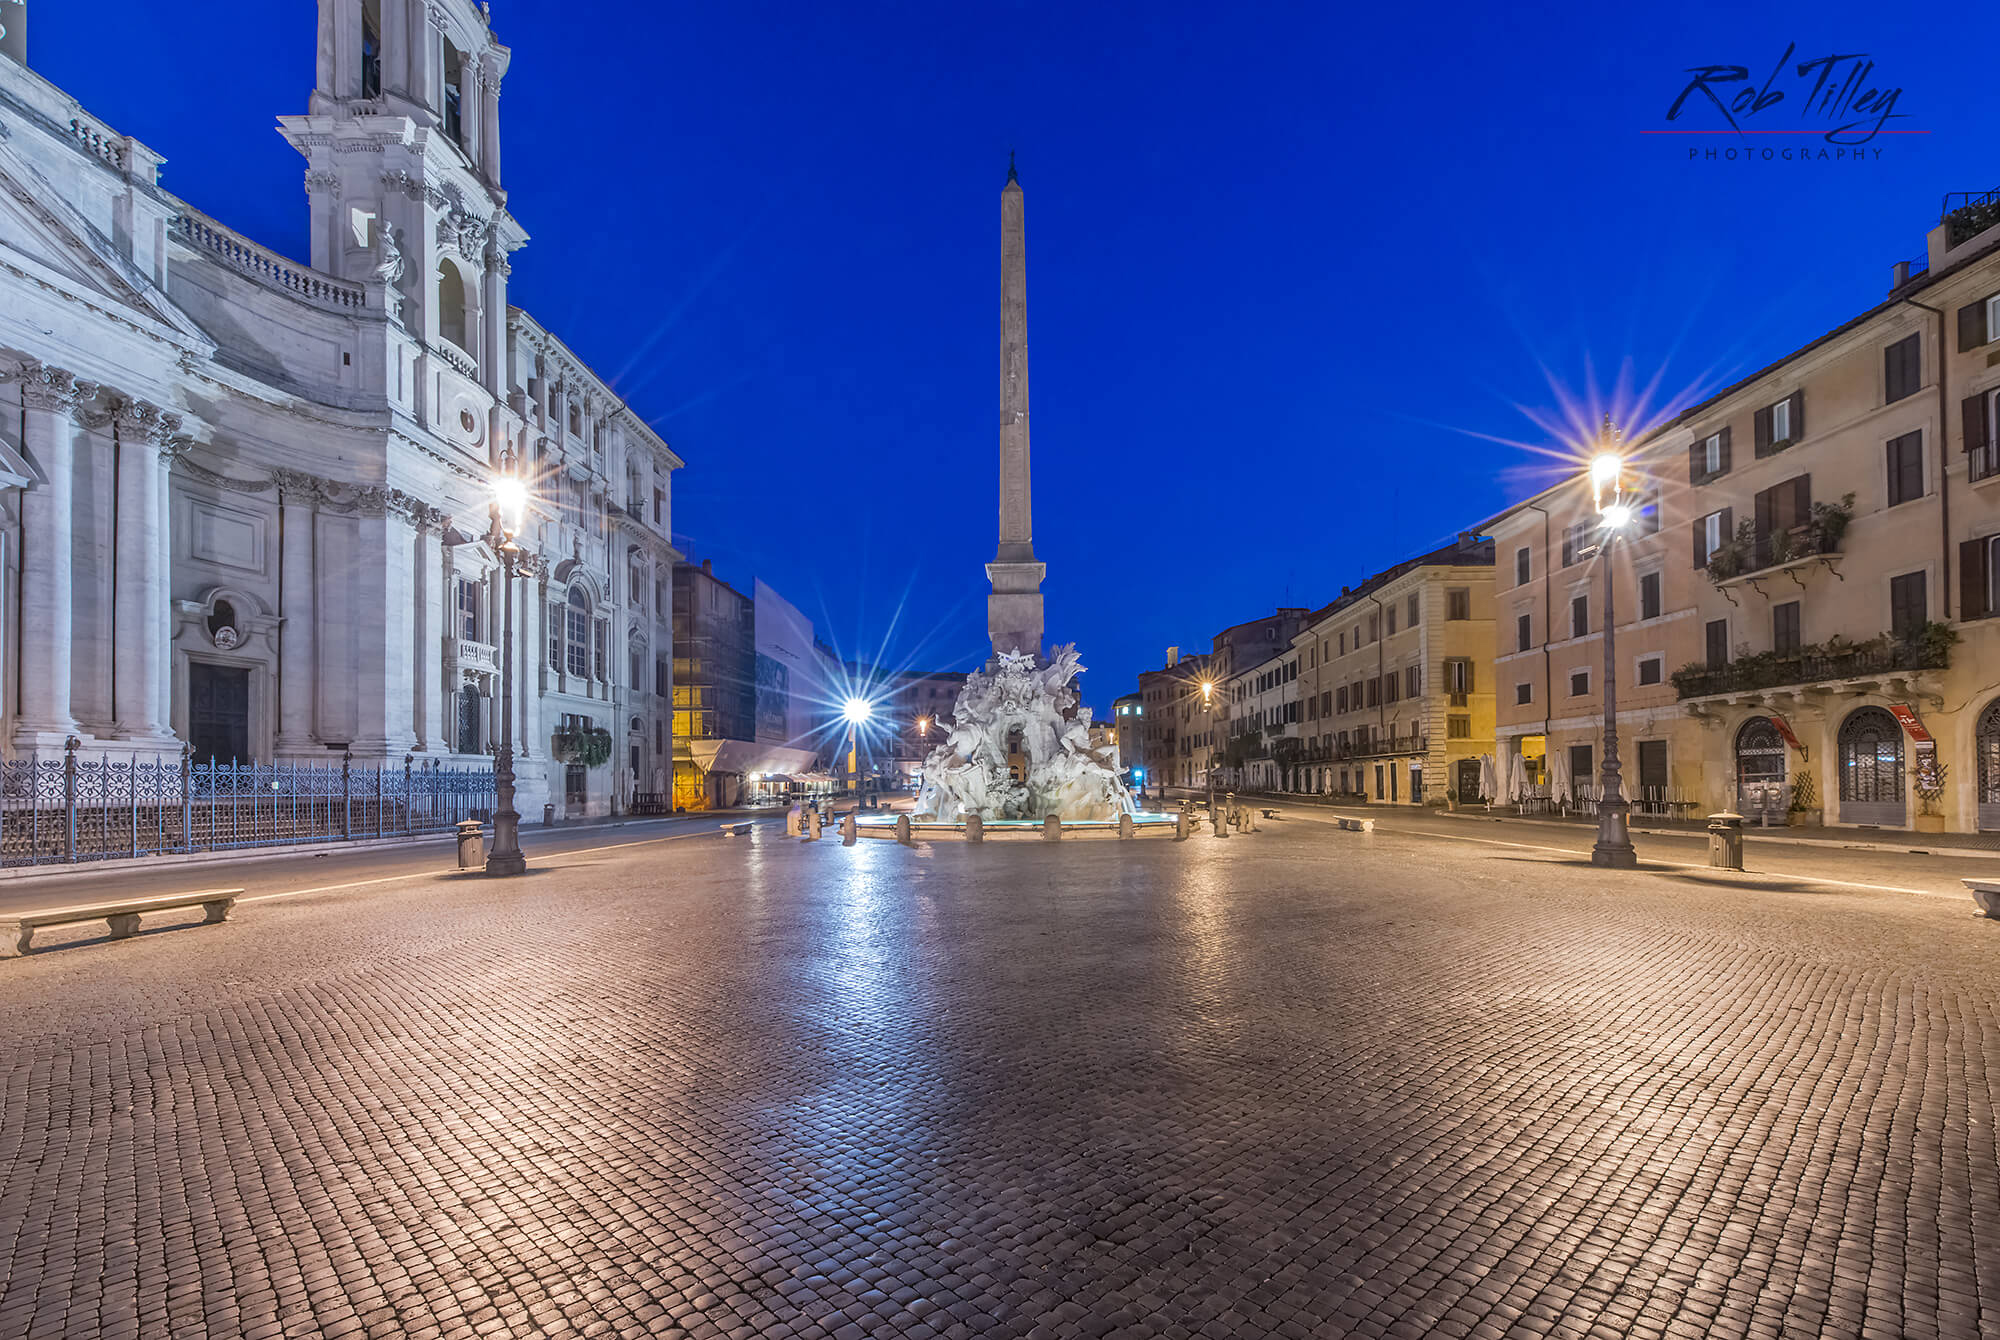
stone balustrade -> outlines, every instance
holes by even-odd
[[[339,311],[358,312],[366,309],[366,291],[361,285],[345,282],[298,265],[197,212],[186,208],[174,219],[174,235],[194,249],[208,253],[228,267],[260,283],[319,306]]]
[[[69,119],[68,126],[70,136],[85,150],[121,172],[126,168],[126,155],[123,138],[101,124],[80,116]]]
[[[459,348],[447,339],[440,337],[437,343],[429,346],[431,352],[468,379],[478,380],[478,366],[472,356]]]

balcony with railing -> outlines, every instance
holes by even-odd
[[[1947,668],[1958,635],[1942,624],[1926,624],[1904,639],[1885,635],[1862,643],[1832,642],[1805,647],[1789,653],[1770,652],[1748,655],[1715,668],[1696,664],[1677,670],[1671,677],[1681,702],[1775,689],[1866,681]]]
[[[365,289],[360,285],[339,280],[298,264],[248,239],[200,212],[184,207],[172,224],[174,236],[185,244],[258,283],[320,307],[339,312],[357,313],[367,308]]]
[[[2000,223],[2000,188],[1982,193],[1961,192],[1949,193],[1944,197],[1942,219],[1946,232],[1946,250],[1957,247]]]

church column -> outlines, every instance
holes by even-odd
[[[442,109],[439,85],[441,77],[441,39],[442,11],[426,4],[414,3],[409,6],[408,41],[408,58],[410,65],[409,91],[413,99],[434,114],[440,114]]]
[[[498,400],[504,400],[507,381],[507,277],[511,269],[496,240],[489,240],[484,274],[481,317],[484,325],[483,354],[480,365],[486,390]]]
[[[480,161],[483,173],[488,183],[497,187],[501,184],[501,157],[499,123],[499,104],[501,88],[501,77],[498,65],[490,57],[482,62],[481,136],[482,154]]]
[[[64,740],[78,729],[71,712],[73,460],[80,402],[95,394],[96,387],[61,369],[37,365],[26,369],[21,387],[25,421],[24,445],[29,461],[42,477],[22,495],[19,684],[19,711],[14,734],[15,748],[60,755]]]
[[[318,686],[316,641],[315,506],[321,494],[320,481],[301,473],[280,470],[277,475],[280,492],[280,568],[279,701],[277,751],[280,755],[318,752],[320,747],[314,737]]]
[[[113,613],[113,711],[118,737],[158,747],[173,744],[173,734],[167,716],[160,665],[168,656],[168,603],[169,531],[165,498],[166,463],[161,457],[179,425],[178,418],[142,402],[123,405],[117,418],[116,578]]]
[[[382,67],[382,84],[385,92],[407,93],[411,87],[408,34],[410,30],[408,0],[381,0],[380,17],[382,37],[380,47]]]
[[[441,535],[443,514],[436,509],[424,508],[416,516],[416,598],[415,691],[416,718],[413,725],[420,749],[433,753],[449,752],[443,671],[444,647],[456,607]]]

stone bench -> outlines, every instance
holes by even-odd
[[[1262,818],[1268,820],[1272,820],[1279,816],[1277,808],[1263,807],[1259,807],[1259,812]]]
[[[1360,818],[1338,817],[1335,822],[1338,828],[1345,830],[1366,833],[1372,833],[1375,821],[1371,818]]]
[[[718,825],[723,836],[746,836],[750,834],[752,825],[748,822],[735,822]]]
[[[2000,919],[2000,880],[1965,878],[1960,881],[1966,886],[1983,914],[1989,918]]]
[[[230,919],[233,903],[243,892],[242,888],[214,890],[0,916],[0,957],[16,957],[29,953],[35,929],[101,920],[106,921],[112,938],[125,938],[138,933],[143,915],[162,911],[200,906],[205,914],[203,924],[216,924]]]

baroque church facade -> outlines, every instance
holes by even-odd
[[[501,187],[500,93],[511,55],[472,0],[319,0],[316,89],[304,114],[280,117],[281,132],[305,159],[312,256],[304,266],[239,235],[159,186],[160,154],[100,122],[20,60],[0,56],[0,685],[0,746],[16,754],[84,751],[267,761],[484,762],[498,739],[504,585],[493,528],[493,482],[510,470],[528,481],[534,503],[522,545],[532,560],[513,590],[515,744],[522,813],[601,814],[667,791],[671,765],[672,472],[683,463],[557,336],[507,300],[511,255],[528,241]]]

